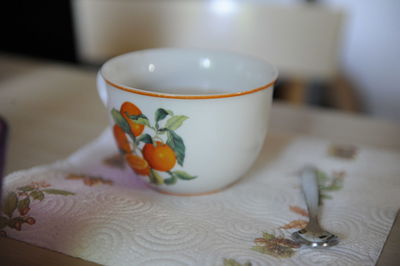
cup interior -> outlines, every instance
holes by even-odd
[[[102,76],[108,81],[125,87],[149,92],[153,92],[177,95],[207,95],[233,93],[238,93],[259,88],[274,82],[278,74],[277,69],[270,64],[262,60],[252,57],[229,52],[195,49],[161,48],[163,49],[152,49],[133,52],[116,57],[110,60],[104,64],[101,70]]]

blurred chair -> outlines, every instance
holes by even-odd
[[[335,84],[338,79],[342,83],[339,89],[333,86],[334,92],[329,96],[336,106],[349,110],[357,108],[347,101],[352,98],[348,84],[344,83],[339,72],[338,64],[344,15],[341,11],[311,4],[293,5],[273,5],[256,1],[214,0],[205,1],[197,0],[152,0],[73,0],[73,7],[78,56],[82,63],[99,64],[113,56],[134,50],[158,47],[186,47],[224,49],[254,55],[268,60],[279,68],[281,76],[287,81],[280,91],[280,95],[291,102],[301,104],[310,100],[310,92],[314,95],[319,94],[311,89],[316,82],[326,84]]]

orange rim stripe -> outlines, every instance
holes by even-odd
[[[198,99],[210,99],[223,98],[234,97],[253,93],[266,89],[273,86],[276,81],[277,80],[275,80],[268,84],[258,88],[246,91],[239,92],[226,94],[206,95],[179,95],[161,94],[153,92],[149,92],[140,90],[137,90],[118,85],[106,79],[105,78],[106,83],[118,89],[133,93],[154,97],[164,98],[179,99],[197,100]]]

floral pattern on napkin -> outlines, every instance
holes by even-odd
[[[169,196],[153,191],[127,167],[118,167],[103,162],[105,158],[110,158],[117,153],[111,130],[107,130],[99,139],[81,149],[65,160],[49,165],[13,173],[4,179],[4,196],[34,182],[47,182],[39,190],[54,188],[75,194],[66,196],[46,193],[43,201],[30,199],[29,211],[24,215],[35,219],[35,224],[22,223],[21,232],[7,226],[0,230],[12,238],[105,265],[199,265],[210,266],[226,264],[230,266],[249,265],[257,266],[272,265],[310,265],[311,260],[313,264],[326,265],[375,265],[400,203],[400,187],[396,186],[400,172],[399,153],[365,147],[359,149],[356,159],[346,160],[330,156],[326,151],[330,145],[330,141],[304,137],[292,139],[278,152],[269,146],[262,151],[260,159],[244,178],[231,187],[218,193],[200,197],[183,197]],[[311,162],[323,171],[325,194],[333,198],[325,198],[322,208],[321,224],[328,230],[339,235],[340,241],[338,245],[322,251],[297,247],[290,238],[291,233],[306,224],[306,211],[299,183],[298,170]],[[84,184],[85,177],[100,178],[95,185]],[[22,216],[17,207],[11,218]],[[374,167],[366,170],[365,166],[374,161]],[[79,177],[66,179],[71,173]],[[270,143],[274,142],[274,136],[270,136]],[[18,196],[22,202],[25,195]]]
[[[280,227],[282,229],[301,229],[305,227],[308,223],[308,221],[306,220],[300,219],[296,219],[298,220],[294,220]],[[289,210],[295,213],[305,217],[308,217],[308,212],[304,209],[300,207],[295,205],[291,205],[290,207],[289,205]]]
[[[289,208],[289,210],[295,213],[305,217],[308,217],[308,211],[301,207],[296,205],[290,205]]]
[[[305,227],[308,223],[308,222],[309,221],[305,220],[297,219],[299,220],[294,220],[280,227],[282,229],[301,229]]]
[[[324,203],[323,202],[323,199],[332,199],[332,197],[329,193],[329,192],[341,190],[343,187],[343,180],[346,175],[346,171],[335,171],[330,175],[325,171],[323,171],[319,169],[317,172],[317,176],[319,185],[320,193],[320,199],[321,197],[320,204]]]
[[[0,233],[3,237],[7,235],[3,229],[8,228],[20,231],[23,229],[23,224],[32,225],[36,224],[36,219],[28,214],[35,203],[40,203],[47,197],[51,195],[68,196],[76,194],[69,191],[51,188],[51,184],[43,181],[41,182],[32,182],[32,183],[18,188],[14,191],[8,193],[2,205],[0,220]]]
[[[279,258],[288,258],[292,257],[301,245],[288,238],[280,237],[276,237],[275,235],[263,232],[263,238],[256,238],[254,242],[257,244],[251,248],[252,250],[269,255]],[[322,204],[322,199],[332,199],[332,195],[325,193],[328,192],[337,191],[343,188],[343,179],[345,175],[345,171],[339,171],[341,172],[334,171],[332,175],[329,175],[324,171],[317,169],[317,177],[320,190],[320,195],[321,199],[320,204]],[[278,228],[286,230],[295,229],[301,229],[306,227],[308,223],[308,220],[300,219],[296,219]],[[308,213],[305,209],[295,205],[290,205],[289,208],[290,211],[304,217],[308,217]]]
[[[333,157],[344,159],[355,159],[358,153],[358,149],[359,150],[356,146],[352,145],[344,145],[332,144],[328,149],[328,154]]]
[[[249,262],[245,262],[244,264],[242,264],[238,262],[234,259],[228,259],[224,258],[223,262],[223,266],[251,266],[253,265]]]
[[[96,176],[83,175],[75,174],[70,174],[64,179],[71,180],[82,180],[83,184],[87,186],[104,185],[113,185],[113,181],[111,180]]]
[[[252,250],[269,255],[279,258],[288,258],[294,255],[297,248],[300,248],[300,244],[299,244],[292,240],[287,238],[281,237],[276,237],[275,235],[264,232],[262,238],[256,238],[254,241],[256,245],[251,248]]]

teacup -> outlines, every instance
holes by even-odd
[[[101,98],[107,107],[115,140],[127,163],[137,175],[159,191],[170,194],[189,195],[204,194],[218,191],[232,184],[246,173],[254,163],[260,152],[266,135],[274,84],[278,74],[277,69],[268,63],[256,58],[229,52],[195,49],[162,48],[131,52],[111,59],[102,66],[97,76],[98,90]]]

